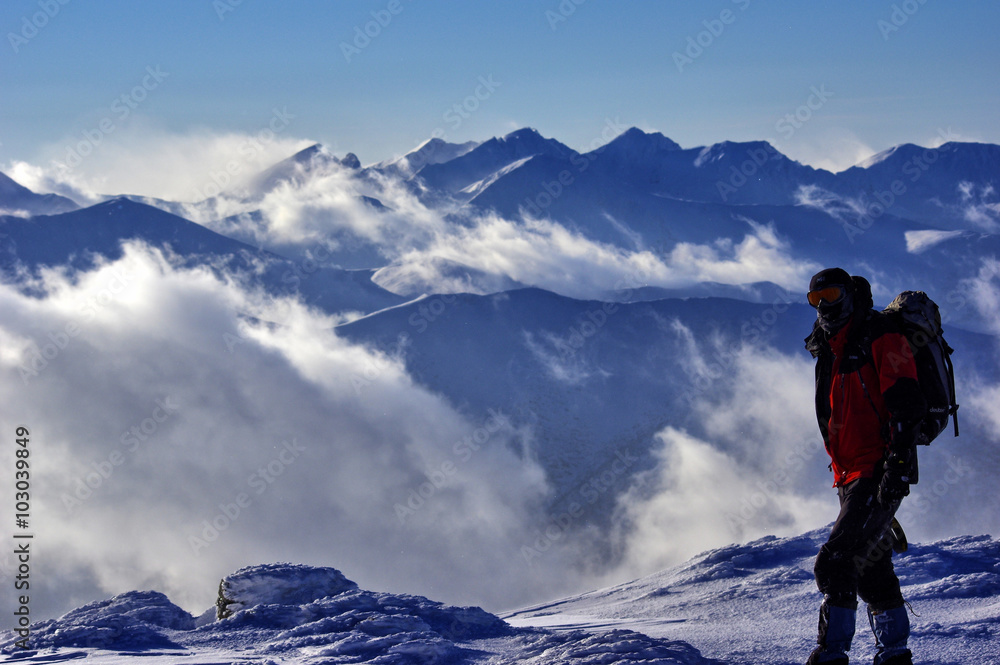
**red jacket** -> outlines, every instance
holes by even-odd
[[[919,391],[916,369],[911,349],[905,337],[887,325],[884,318],[872,311],[864,311],[856,314],[844,328],[827,340],[824,332],[817,328],[807,341],[807,347],[817,359],[816,376],[817,383],[816,406],[818,422],[831,460],[835,486],[841,486],[863,477],[872,477],[883,459],[888,443],[889,422],[911,422],[922,415],[923,398]]]

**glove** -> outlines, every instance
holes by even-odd
[[[899,502],[909,494],[910,479],[908,475],[910,464],[909,455],[899,455],[895,452],[890,452],[884,464],[884,471],[879,484],[877,499],[882,506],[887,508],[891,505]]]

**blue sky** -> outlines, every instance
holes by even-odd
[[[818,2],[719,0],[698,3],[573,0],[482,2],[383,0],[342,2],[238,0],[143,1],[5,0],[0,7],[0,170],[20,161],[44,167],[89,134],[122,151],[155,151],[155,143],[135,137],[179,138],[219,133],[257,135],[282,113],[281,150],[319,140],[337,153],[355,152],[365,165],[406,152],[437,132],[452,141],[481,140],[527,125],[580,150],[606,139],[609,126],[633,126],[659,131],[688,148],[726,140],[768,140],[791,157],[818,166],[841,169],[875,152],[907,141],[929,146],[946,131],[964,140],[1000,143],[997,110],[1000,105],[1000,3],[934,0]]]

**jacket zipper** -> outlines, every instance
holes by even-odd
[[[836,415],[837,420],[838,430],[844,427],[843,409],[846,402],[845,375],[838,372],[841,393],[840,408],[840,412]],[[843,484],[846,479],[846,472],[838,459],[834,458],[833,462],[839,471],[836,481],[838,486]],[[838,443],[842,443],[839,434],[838,435]],[[833,457],[833,453],[831,450],[831,457]]]

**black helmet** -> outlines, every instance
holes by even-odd
[[[817,310],[817,324],[829,334],[836,333],[846,324],[854,311],[855,295],[858,284],[852,276],[841,268],[830,268],[819,272],[811,278],[808,300]],[[863,278],[858,278],[864,283],[859,285],[863,288],[869,283]],[[868,299],[870,302],[870,286],[868,286]]]

